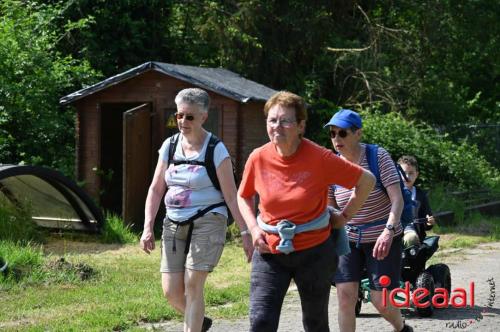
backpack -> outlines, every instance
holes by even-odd
[[[198,165],[204,166],[213,185],[217,190],[221,191],[220,183],[218,179],[214,162],[214,153],[216,145],[222,141],[216,136],[212,134],[209,140],[207,148],[205,152],[204,161],[192,160],[174,160],[175,151],[179,140],[180,134],[178,133],[171,137],[169,148],[169,152],[168,156],[169,164],[172,163],[175,165],[185,164]],[[211,205],[206,208],[201,210],[182,224],[187,224],[192,219],[196,219],[202,216],[211,210],[217,207],[226,205],[225,201]],[[228,214],[227,225],[230,226],[234,221],[234,220],[228,207]],[[237,180],[235,170],[233,165],[233,174],[236,184]]]
[[[414,202],[412,199],[412,194],[410,190],[405,187],[403,180],[403,176],[406,180],[406,175],[402,169],[400,165],[394,162],[395,166],[397,169],[400,182],[400,186],[403,199],[403,210],[401,216],[401,222],[403,229],[414,220]],[[380,176],[380,171],[378,161],[378,145],[372,144],[366,144],[366,155],[370,171],[371,171],[376,178],[376,186],[387,194],[387,190],[383,185]]]

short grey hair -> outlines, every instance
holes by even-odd
[[[207,92],[201,89],[197,88],[189,88],[181,90],[175,97],[175,102],[178,108],[182,104],[193,104],[199,106],[200,111],[207,113],[209,109],[210,102],[210,98]]]

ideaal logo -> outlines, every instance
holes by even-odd
[[[474,282],[470,282],[468,292],[463,288],[456,288],[452,290],[450,295],[445,288],[435,288],[434,293],[429,301],[428,297],[430,294],[429,290],[422,288],[415,288],[412,293],[411,301],[416,307],[425,308],[431,304],[436,308],[447,308],[450,304],[454,308],[465,308],[467,305],[467,298],[469,297],[470,308],[473,308],[475,304],[474,297],[474,293],[475,287]],[[405,288],[396,288],[388,293],[387,286],[390,285],[391,279],[386,276],[382,276],[379,281],[383,289],[383,305],[387,307],[387,297],[392,306],[401,308],[410,306],[410,282],[405,282]],[[489,286],[489,295],[486,306],[481,313],[486,313],[493,308],[496,297],[496,286],[494,278],[492,277],[486,280]],[[456,329],[464,329],[483,319],[482,314],[468,320],[460,320],[453,322],[447,322],[445,327]],[[406,299],[401,303],[396,302],[396,297],[398,293],[404,293]],[[427,299],[426,301],[421,301]]]
[[[429,300],[430,292],[427,288],[415,288],[410,298],[410,282],[405,282],[404,288],[396,288],[388,292],[386,287],[390,285],[391,281],[390,277],[384,275],[380,277],[379,282],[383,288],[382,292],[383,306],[387,306],[387,298],[393,307],[400,308],[410,308],[410,300],[414,306],[418,308],[425,308],[431,305],[435,308],[448,308],[450,305],[455,308],[465,308],[467,305],[467,298],[469,298],[469,304],[472,309],[474,306],[474,282],[470,282],[468,291],[464,288],[454,288],[450,293],[444,288],[435,288],[431,298]],[[397,302],[396,299],[399,293],[405,294],[403,302]]]

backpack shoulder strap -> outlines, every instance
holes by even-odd
[[[171,136],[169,144],[168,163],[169,164],[174,161],[173,160],[175,152],[178,142],[180,134],[181,133],[174,134],[176,135]]]
[[[378,160],[378,145],[374,144],[366,144],[366,155],[369,168],[369,169],[375,177],[376,179],[376,187],[378,187],[385,192],[386,192],[385,188],[382,183],[380,175],[380,170]]]
[[[217,190],[221,190],[219,181],[217,176],[216,169],[214,161],[214,153],[216,145],[221,142],[219,138],[213,134],[212,134],[208,143],[207,150],[206,148],[205,156],[204,160],[207,173],[212,183]]]

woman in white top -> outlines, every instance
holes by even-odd
[[[210,179],[204,164],[195,162],[203,162],[211,134],[202,127],[207,118],[210,100],[206,91],[196,88],[181,90],[175,98],[177,109],[176,117],[180,134],[172,136],[165,141],[159,151],[159,158],[146,201],[144,229],[140,244],[145,253],[150,253],[155,247],[153,228],[156,215],[162,198],[166,189],[165,202],[167,214],[163,224],[161,269],[163,293],[171,305],[184,315],[184,331],[207,331],[211,324],[211,319],[204,317],[204,286],[208,275],[218,263],[222,253],[227,225],[228,206],[241,231],[244,249],[249,260],[253,251],[251,240],[238,208],[231,160],[225,146],[220,142],[215,146],[213,159],[221,191],[217,190]],[[209,209],[204,215],[192,221],[192,234],[189,234],[190,224],[182,224],[187,220],[193,219],[197,212],[203,209]],[[176,163],[169,161],[170,145],[175,143],[173,157]],[[217,204],[225,201],[226,205]]]

